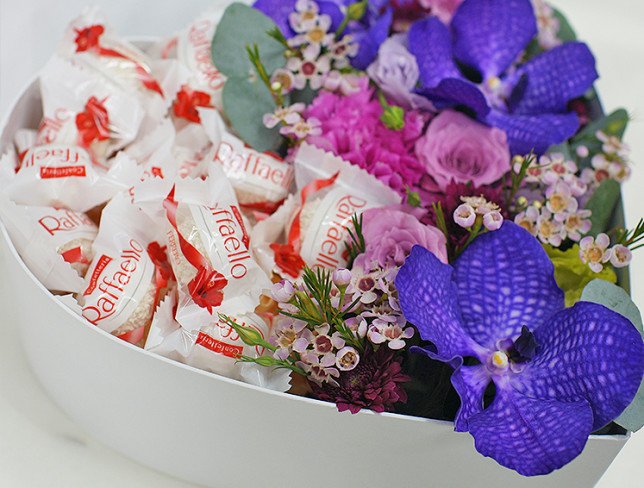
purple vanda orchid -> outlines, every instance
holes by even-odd
[[[563,294],[554,280],[552,264],[538,241],[525,230],[511,222],[505,222],[499,230],[479,236],[451,266],[442,263],[428,251],[417,245],[400,270],[396,282],[401,306],[407,320],[416,326],[422,339],[431,342],[434,346],[421,350],[431,357],[451,364],[455,369],[451,380],[462,401],[455,420],[455,429],[472,433],[477,451],[526,476],[546,474],[565,465],[581,453],[590,433],[602,427],[619,415],[633,399],[644,374],[644,345],[639,332],[626,318],[598,304],[581,302],[570,308],[564,308]],[[484,406],[484,393],[491,382],[497,388],[490,406]]]
[[[537,32],[536,17],[530,0],[465,0],[458,8],[448,28],[435,16],[413,23],[409,33],[409,50],[416,56],[420,71],[421,93],[433,101],[437,108],[461,106],[470,109],[479,120],[506,131],[513,154],[544,153],[551,145],[560,143],[575,134],[579,126],[578,116],[567,109],[567,102],[584,94],[598,77],[593,55],[584,43],[568,42],[536,57],[521,65],[514,64]]]

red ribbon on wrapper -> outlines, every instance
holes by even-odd
[[[320,190],[332,185],[337,179],[339,172],[327,179],[322,179],[314,180],[303,188],[300,195],[300,207],[293,220],[288,236],[288,244],[282,244],[274,243],[269,246],[275,252],[275,262],[279,269],[290,276],[297,278],[301,270],[305,266],[305,262],[299,254],[301,247],[301,225],[300,218],[303,207],[309,197]]]
[[[134,65],[137,77],[141,81],[145,88],[155,92],[163,97],[164,95],[160,86],[151,74],[148,68],[135,60],[113,49],[107,48],[100,45],[100,39],[105,30],[104,26],[98,24],[75,30],[77,35],[75,39],[76,47],[76,52],[93,52],[100,56],[112,57],[126,60]]]
[[[201,121],[197,108],[200,107],[212,108],[211,97],[208,93],[196,90],[192,90],[188,85],[183,85],[180,91],[177,93],[177,97],[173,105],[173,110],[176,117],[182,118],[195,123],[200,123]]]
[[[156,288],[155,303],[159,303],[161,290],[167,287],[169,280],[174,278],[173,272],[166,253],[167,246],[161,246],[158,242],[154,241],[148,245],[147,250],[149,256],[155,267],[155,286]]]
[[[85,106],[85,111],[77,114],[75,119],[80,138],[79,145],[87,148],[95,141],[102,141],[110,138],[109,122],[109,118],[107,110],[104,105],[105,100],[100,100],[92,96],[88,100]]]
[[[182,236],[178,229],[176,218],[177,204],[174,198],[174,186],[170,193],[164,202],[168,220],[176,232],[178,237],[180,247],[183,254],[189,263],[197,269],[197,274],[188,284],[188,290],[194,302],[199,306],[206,309],[212,314],[214,307],[218,307],[223,301],[224,296],[223,289],[227,286],[228,282],[224,275],[220,273],[212,267],[211,263],[203,256],[199,252],[195,247]]]

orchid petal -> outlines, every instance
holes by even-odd
[[[402,310],[407,320],[416,326],[422,339],[434,343],[436,351],[426,351],[430,357],[447,362],[459,357],[476,355],[480,348],[472,340],[463,329],[460,309],[458,305],[456,285],[452,280],[453,270],[451,266],[444,264],[429,251],[420,246],[416,245],[400,270],[395,281]]]
[[[486,117],[490,110],[485,97],[475,85],[468,81],[455,78],[447,78],[440,81],[436,87],[428,89],[422,89],[418,91],[431,100],[437,109],[441,109],[459,106],[464,106],[469,108],[475,113],[477,117],[482,119]]]
[[[522,325],[527,325],[532,331],[543,323],[554,313],[564,308],[564,294],[558,287],[554,278],[554,267],[538,240],[521,227],[507,220],[500,229],[481,235],[467,248],[454,264],[454,276],[465,330],[475,341],[490,350],[494,350],[496,341],[507,338],[515,339],[521,332]]]
[[[260,11],[273,20],[284,36],[288,38],[293,37],[295,33],[290,26],[289,17],[290,14],[295,11],[295,6],[298,0],[256,0],[252,7]]]
[[[461,404],[455,419],[455,430],[459,432],[468,431],[468,419],[473,415],[483,411],[484,401],[484,393],[491,380],[484,366],[479,365],[475,366],[462,366],[455,371],[452,376],[451,381],[461,400]]]
[[[351,65],[357,69],[362,70],[366,70],[371,63],[376,59],[380,45],[387,39],[390,27],[393,21],[393,11],[389,8],[385,13],[375,20],[375,22],[366,29],[361,23],[355,23],[360,27],[354,28],[351,24],[347,31],[359,45],[359,49],[357,54],[351,58]]]
[[[491,405],[482,412],[471,416],[468,423],[470,432],[474,438],[476,448],[481,454],[494,458],[499,464],[515,470],[525,476],[530,476],[546,474],[565,465],[581,453],[591,431],[592,421],[592,412],[587,402],[583,401],[569,402],[562,402],[555,400],[540,400],[521,395],[509,386],[501,387],[497,386],[497,393]]]
[[[526,75],[527,84],[519,101],[514,107],[510,107],[511,112],[518,114],[559,113],[565,111],[568,102],[573,99],[582,96],[592,85],[598,76],[595,66],[595,58],[585,43],[569,42],[544,53],[533,59],[521,67],[519,71],[520,75]]]
[[[537,155],[543,155],[550,146],[561,143],[573,135],[579,127],[579,119],[575,113],[559,114],[524,115],[514,115],[501,112],[497,110],[491,110],[484,121],[490,125],[504,130],[508,137],[511,153],[515,155],[525,155],[532,151]]]
[[[587,302],[578,302],[574,307],[561,311],[534,332],[538,347],[537,357],[516,380],[515,388],[534,398],[553,399],[569,402],[583,400],[590,404],[594,417],[593,430],[597,430],[618,416],[632,401],[640,385],[644,371],[644,343],[639,332],[629,320],[601,305]]]
[[[408,42],[409,50],[416,58],[419,69],[422,85],[426,88],[434,88],[445,78],[463,79],[453,60],[452,45],[452,37],[449,30],[441,21],[434,17],[430,17],[413,23],[408,35]]]
[[[454,46],[455,57],[462,63],[478,69],[485,78],[501,75],[519,55],[537,32],[536,18],[530,0],[467,0],[462,3],[452,20],[451,26],[455,41]]]

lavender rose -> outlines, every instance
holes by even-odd
[[[406,34],[398,34],[389,38],[380,46],[377,59],[366,69],[369,75],[392,102],[406,109],[415,109],[420,108],[430,110],[434,107],[429,100],[413,92],[419,78],[419,69],[416,59],[408,50],[406,46]]]
[[[487,127],[458,112],[447,110],[438,115],[430,124],[426,134],[416,142],[416,156],[443,191],[451,181],[458,183],[472,182],[476,187],[490,184],[500,179],[510,168],[510,153],[505,132],[499,129]]]
[[[366,271],[370,270],[374,264],[386,268],[401,266],[410,253],[413,246],[417,244],[422,246],[432,252],[440,261],[447,263],[446,239],[443,233],[435,227],[422,224],[417,217],[401,209],[403,207],[387,207],[366,210],[363,214],[363,225],[362,229],[366,245],[366,251],[356,258],[354,265],[360,267]]]

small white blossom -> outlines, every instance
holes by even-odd
[[[569,238],[574,241],[579,241],[583,235],[589,232],[592,226],[592,224],[589,218],[593,213],[589,210],[583,209],[569,214],[564,222],[564,227],[568,237]]]
[[[544,243],[550,244],[555,247],[559,247],[565,237],[565,230],[562,223],[554,219],[552,213],[547,208],[543,207],[537,220],[536,225],[537,235],[540,240]]]
[[[610,257],[610,261],[613,266],[617,268],[625,267],[629,265],[632,259],[632,253],[625,245],[618,244],[609,249]]]
[[[305,88],[307,81],[312,89],[316,90],[322,87],[325,77],[331,68],[330,58],[325,55],[320,56],[320,47],[312,44],[306,47],[302,52],[302,58],[294,57],[288,59],[286,67],[293,73],[294,79],[294,88],[301,90]]]
[[[611,254],[607,249],[610,244],[610,240],[607,234],[601,233],[595,238],[588,236],[582,238],[579,244],[580,250],[579,252],[580,258],[584,263],[588,265],[593,272],[597,273],[601,272],[603,268],[603,264],[610,260]]]
[[[470,228],[474,223],[476,219],[476,214],[473,207],[470,205],[465,203],[460,205],[454,212],[453,217],[455,223],[461,227],[466,228]]]
[[[318,136],[322,134],[321,123],[318,119],[312,117],[306,120],[301,120],[293,125],[283,127],[279,130],[281,134],[287,136],[292,136],[297,140],[303,140],[310,136]]]
[[[547,189],[545,194],[548,200],[547,201],[546,206],[549,211],[553,213],[555,220],[562,222],[565,220],[568,214],[577,210],[578,206],[578,202],[572,194],[570,186],[563,181],[558,181],[555,185],[551,186]]]
[[[537,235],[537,228],[536,224],[540,214],[538,209],[533,206],[529,206],[526,210],[516,215],[514,222],[519,225],[525,229],[531,234],[535,236]]]
[[[504,219],[502,215],[499,211],[493,211],[486,213],[483,217],[483,223],[486,229],[490,231],[498,230],[502,226]]]
[[[266,127],[270,129],[275,127],[281,123],[285,125],[294,125],[302,120],[301,113],[305,108],[304,103],[297,103],[287,107],[279,107],[272,113],[264,115],[263,122]]]

